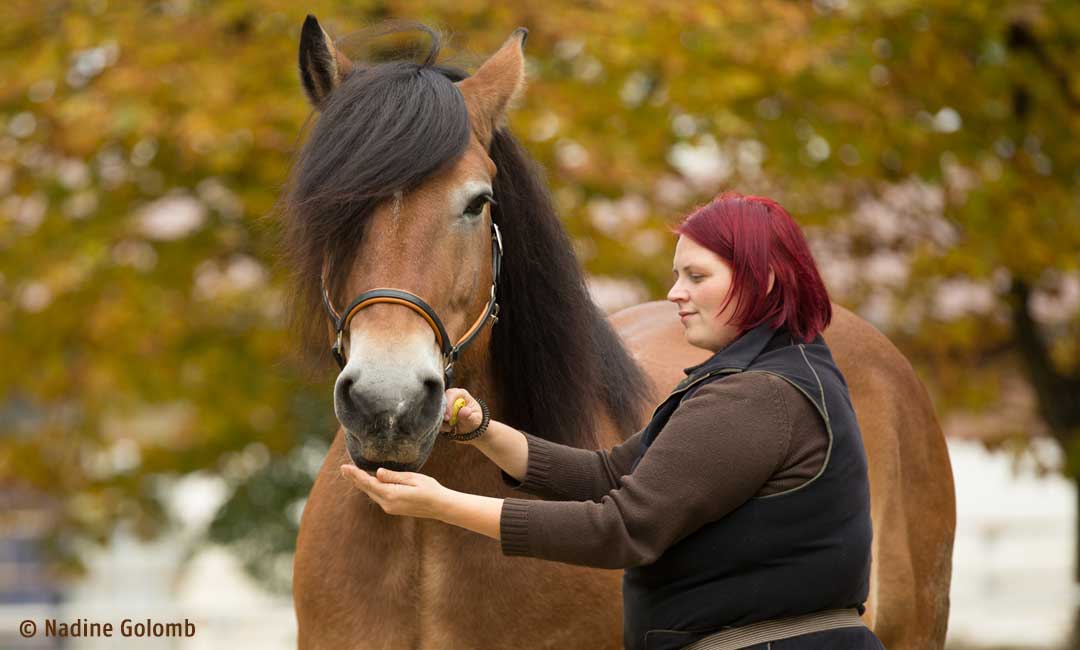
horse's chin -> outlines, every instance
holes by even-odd
[[[382,458],[373,458],[362,453],[360,441],[361,436],[346,428],[345,433],[346,449],[353,463],[360,469],[372,474],[381,466],[393,471],[412,472],[418,472],[427,461],[433,448],[438,434],[439,422],[432,428],[420,436],[416,442],[407,446],[416,448],[416,453],[415,459],[403,459],[400,454],[395,454],[392,450]]]
[[[377,469],[381,467],[394,471],[405,472],[418,472],[426,462],[426,458],[418,463],[406,463],[391,461],[370,461],[358,455],[354,455],[350,454],[351,459],[357,467],[374,476]]]

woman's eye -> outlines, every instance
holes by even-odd
[[[702,280],[704,276],[703,275],[695,274],[690,274],[689,277],[691,281],[696,283],[701,281]]]
[[[487,204],[493,200],[489,195],[481,195],[472,200],[466,208],[464,212],[464,216],[475,217],[480,215]]]

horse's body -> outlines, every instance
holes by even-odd
[[[356,102],[371,101],[369,84],[384,83],[378,71],[359,76],[310,17],[300,49],[304,87],[328,124],[301,158],[290,234],[297,242],[302,315],[317,308],[325,271],[357,259],[327,294],[389,285],[422,294],[455,333],[463,332],[485,303],[490,282],[486,217],[499,222],[506,240],[499,329],[484,328],[456,365],[457,384],[488,400],[493,417],[551,439],[581,446],[611,447],[644,423],[658,400],[707,352],[687,345],[672,304],[650,303],[619,312],[605,322],[589,302],[568,242],[544,192],[499,126],[505,106],[521,84],[521,43],[513,39],[460,88],[472,127],[469,144],[450,167],[432,164],[419,184],[378,194],[348,175],[334,176],[349,165],[362,170],[387,162],[407,166],[411,150],[369,148],[364,129],[333,131],[333,122],[360,115]],[[434,520],[389,516],[338,474],[341,463],[404,465],[425,472],[450,489],[491,496],[523,496],[504,486],[497,468],[474,447],[431,438],[441,419],[437,354],[431,330],[411,309],[378,303],[349,325],[348,359],[335,388],[335,407],[342,422],[304,509],[295,560],[293,586],[301,649],[445,650],[487,648],[618,649],[621,645],[620,573],[503,555],[496,541]],[[928,396],[905,359],[881,334],[846,310],[834,306],[834,322],[824,334],[849,385],[869,458],[875,536],[868,622],[891,650],[941,648],[944,640],[955,513],[949,460]],[[470,203],[463,189],[482,187],[498,196],[500,207],[459,220],[445,207]],[[444,92],[446,82],[408,69],[394,92],[419,82]],[[371,195],[371,203],[336,211],[334,201]],[[397,114],[370,110],[385,132]],[[451,136],[419,139],[420,147],[451,140]],[[418,119],[425,128],[454,129]]]

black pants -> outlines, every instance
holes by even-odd
[[[747,647],[742,650],[884,650],[884,646],[872,631],[865,627],[851,627],[812,633]]]

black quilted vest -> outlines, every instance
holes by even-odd
[[[688,375],[656,410],[642,437],[642,456],[681,402],[710,381],[721,381],[738,372],[766,372],[786,380],[814,404],[831,438],[824,468],[809,482],[786,492],[751,499],[719,520],[707,524],[666,550],[653,564],[625,570],[623,584],[624,612],[624,643],[627,650],[675,650],[720,629],[830,609],[862,608],[868,594],[872,538],[867,464],[861,436],[845,381],[820,335],[810,344],[795,343],[786,330],[760,326],[745,333],[701,365],[686,370]],[[718,427],[739,426],[739,422],[718,423]]]

